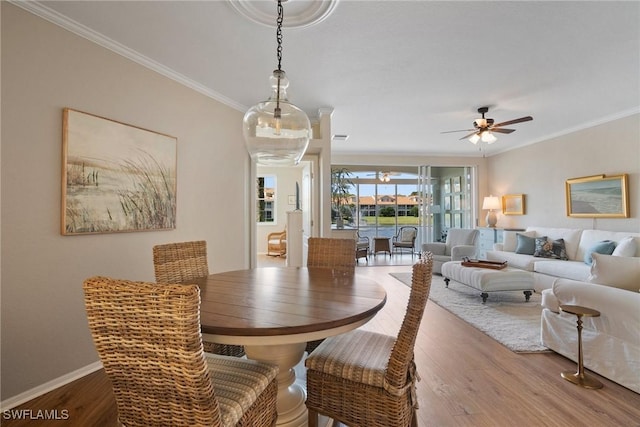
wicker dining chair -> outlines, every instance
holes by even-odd
[[[427,252],[413,265],[411,291],[405,316],[397,337],[359,329],[326,339],[305,361],[307,372],[307,401],[309,427],[317,427],[319,413],[350,426],[378,426],[401,427],[417,425],[416,409],[418,405],[415,384],[418,378],[414,358],[414,349],[417,333],[427,301],[431,285],[433,260],[431,254]]]
[[[278,415],[276,408],[278,367],[272,364],[232,357],[204,353],[200,329],[200,292],[197,285],[178,285],[136,282],[94,276],[84,281],[83,288],[89,328],[105,371],[111,382],[117,406],[119,424],[126,426],[269,426],[274,426]]]
[[[162,284],[186,283],[191,280],[209,275],[207,256],[207,252],[206,241],[189,241],[187,242],[182,242],[157,245],[153,247],[153,259],[156,282]],[[240,345],[231,345],[208,342],[204,341],[205,352],[209,353],[240,357],[245,355],[244,347]]]
[[[354,255],[356,252],[356,239],[351,239],[311,237],[308,242],[307,267],[323,267],[341,270],[353,274],[355,270],[356,263],[356,259]],[[315,340],[307,343],[305,351],[309,354],[324,340]]]

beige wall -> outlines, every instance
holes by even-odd
[[[98,360],[89,335],[83,303],[82,281],[93,274],[140,280],[154,280],[151,249],[154,244],[202,238],[208,242],[210,269],[215,272],[248,266],[247,181],[249,164],[241,132],[242,113],[234,110],[5,2],[2,2],[2,181],[1,204],[2,208],[1,383],[1,399],[5,400]],[[65,106],[175,136],[178,140],[177,229],[170,231],[74,236],[60,236],[60,203],[62,110]]]
[[[591,228],[618,231],[640,231],[640,113],[613,121],[489,158],[487,179],[489,192],[498,195],[524,193],[526,200],[526,216],[498,216],[498,227],[525,227],[531,225],[576,228]],[[572,178],[602,174],[614,175],[628,173],[629,183],[630,218],[576,218],[566,216],[565,189],[565,180]]]

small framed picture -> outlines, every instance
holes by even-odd
[[[525,211],[525,203],[524,194],[510,194],[502,196],[502,210],[504,215],[524,215]]]

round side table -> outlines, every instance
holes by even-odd
[[[578,346],[578,372],[566,371],[562,372],[561,375],[564,379],[582,387],[592,389],[598,389],[603,387],[603,384],[595,378],[584,373],[582,339],[582,317],[600,317],[600,312],[599,311],[585,307],[573,305],[561,305],[560,309],[567,313],[573,314],[577,316]]]

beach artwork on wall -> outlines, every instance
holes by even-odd
[[[613,176],[597,175],[585,177],[568,179],[566,182],[566,203],[567,215],[571,217],[597,217],[628,218],[629,214],[627,174]]]
[[[63,235],[161,230],[175,229],[176,224],[176,172],[177,138],[71,109],[65,108],[63,112],[63,143],[61,229]]]

